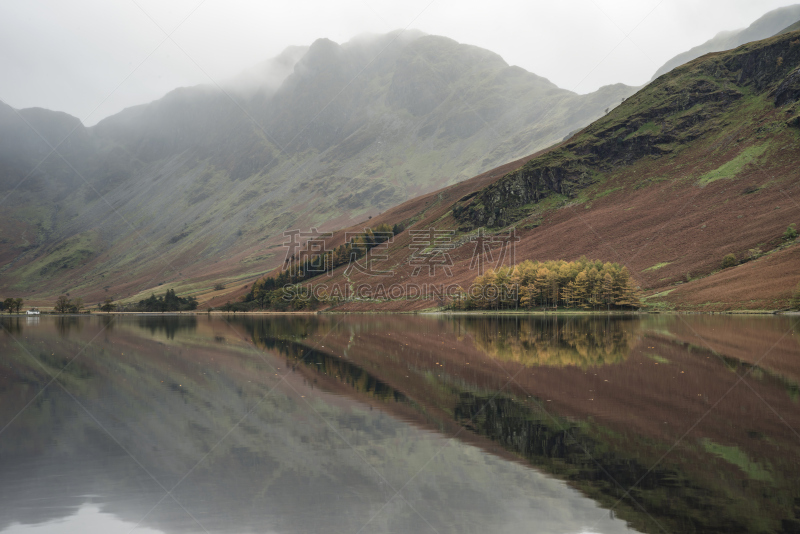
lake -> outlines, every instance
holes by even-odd
[[[687,315],[593,316],[310,315],[306,316],[113,316],[1,318],[0,327],[0,533],[437,533],[800,532],[800,317]]]

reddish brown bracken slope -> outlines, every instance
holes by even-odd
[[[800,252],[792,240],[782,239],[789,224],[800,224],[800,52],[800,31],[740,47],[733,51],[704,56],[656,80],[605,117],[562,144],[526,160],[514,162],[454,186],[411,200],[371,220],[370,225],[404,223],[412,230],[431,228],[453,231],[452,277],[439,270],[434,277],[412,275],[409,230],[399,233],[389,247],[389,258],[375,267],[394,272],[390,278],[378,278],[354,272],[349,278],[350,288],[429,283],[467,286],[478,273],[470,267],[475,245],[470,239],[481,226],[490,234],[503,235],[515,227],[520,238],[516,248],[516,260],[574,260],[582,256],[626,265],[644,290],[649,305],[659,309],[706,310],[776,310],[788,308],[793,289],[800,281]],[[336,311],[410,311],[435,307],[432,300],[358,301],[336,305]],[[341,266],[332,277],[313,278],[311,283],[343,288],[348,282]],[[740,265],[722,270],[721,266],[724,255],[734,253]],[[208,303],[219,304],[243,294],[243,290]],[[344,242],[340,232],[329,242],[332,247]]]

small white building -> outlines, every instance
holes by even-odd
[[[26,312],[28,316],[33,315],[40,315],[40,311],[36,308],[32,308]]]

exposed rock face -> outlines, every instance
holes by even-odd
[[[776,91],[775,96],[775,105],[778,107],[797,101],[800,97],[800,67],[787,77]]]
[[[619,107],[555,150],[531,161],[518,170],[505,176],[470,199],[465,199],[454,210],[454,214],[465,227],[504,227],[528,215],[527,205],[540,201],[554,194],[572,198],[604,172],[646,157],[657,158],[674,153],[715,129],[729,106],[749,94],[774,90],[776,106],[796,101],[800,96],[800,46],[792,43],[793,37],[783,36],[743,46],[732,53],[710,55],[688,64],[657,80],[625,102]]]
[[[482,192],[477,200],[466,208],[457,207],[453,210],[456,217],[475,227],[484,226],[492,227],[503,226],[513,219],[519,208],[533,202],[537,202],[554,193],[570,197],[574,196],[579,190],[592,182],[592,176],[578,166],[558,165],[545,165],[537,168],[524,168],[507,176]]]
[[[682,90],[667,86],[659,90],[668,96],[660,107],[652,107],[625,117],[610,117],[601,128],[591,128],[555,152],[532,161],[519,170],[508,175],[479,194],[471,204],[462,206],[453,213],[469,227],[487,226],[492,227],[506,226],[526,214],[522,207],[534,202],[538,202],[553,194],[574,198],[581,189],[593,183],[597,174],[621,165],[627,165],[645,157],[657,158],[671,153],[683,144],[695,140],[714,126],[712,119],[723,113],[728,105],[743,97],[741,92],[730,89],[720,89],[712,83],[698,81]]]

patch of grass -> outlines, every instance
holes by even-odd
[[[644,124],[637,130],[626,137],[625,140],[628,140],[635,137],[643,135],[658,135],[661,131],[661,127],[654,122],[651,121]]]
[[[71,237],[62,241],[44,255],[23,268],[20,273],[24,278],[33,279],[40,277],[50,277],[61,272],[74,269],[82,266],[97,254],[97,248],[98,233],[94,231],[88,231]]]
[[[521,228],[524,230],[528,230],[533,229],[538,227],[542,224],[543,220],[544,219],[540,217],[527,223],[522,225]]]
[[[659,298],[667,295],[676,289],[674,288],[652,295],[643,297],[642,300],[657,298]]]
[[[740,448],[733,446],[726,446],[718,444],[708,439],[704,439],[702,443],[705,450],[740,468],[744,472],[752,479],[762,481],[772,482],[772,478],[771,474],[759,464],[752,461]]]
[[[742,171],[743,168],[754,161],[764,153],[767,148],[767,143],[762,145],[749,147],[744,150],[736,157],[722,165],[718,168],[703,175],[699,179],[697,183],[701,186],[705,186],[718,180],[733,178]]]
[[[655,271],[667,266],[671,264],[673,262],[661,262],[643,270],[642,272],[646,272]]]
[[[674,122],[675,120],[689,115],[693,115],[703,110],[703,104],[695,104],[689,108],[675,113],[666,118]]]
[[[617,186],[619,187],[614,187],[601,192],[596,194],[594,198],[595,199],[603,198],[604,197],[616,191],[624,189],[624,186]]]
[[[655,361],[656,362],[662,364],[670,364],[669,360],[659,355],[651,353],[645,353],[644,355],[648,358]]]

